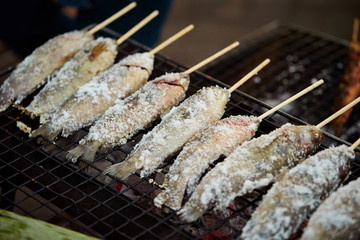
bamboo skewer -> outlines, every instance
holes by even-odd
[[[241,79],[230,88],[229,89],[228,91],[231,93],[244,83],[250,78],[256,74],[264,67],[269,63],[270,63],[270,59],[266,59],[260,64],[247,74]]]
[[[354,150],[360,145],[360,137],[357,141],[352,144],[350,148]]]
[[[316,126],[317,128],[321,128],[339,116],[351,108],[355,105],[360,102],[360,97],[357,98],[344,107],[342,108],[338,111],[321,122],[317,125]]]
[[[210,62],[223,55],[239,45],[239,42],[237,41],[235,42],[223,49],[209,57],[185,71],[186,74],[190,74],[195,71],[204,66]]]
[[[155,54],[163,49],[184,35],[190,31],[194,29],[194,25],[192,24],[191,24],[177,33],[160,44],[149,52],[151,54]]]
[[[114,21],[115,20],[121,16],[122,16],[131,10],[136,7],[137,3],[136,2],[132,2],[124,8],[119,11],[110,17],[94,27],[86,32],[91,35],[92,35],[98,31]]]
[[[116,42],[119,46],[122,43],[131,36],[144,26],[153,19],[159,14],[159,11],[157,10],[155,10],[140,22],[132,28],[117,40]]]
[[[301,96],[311,91],[315,88],[324,83],[324,82],[322,79],[313,84],[296,94],[284,101],[268,111],[258,117],[259,119],[263,119],[268,116],[275,112],[286,105],[295,100]]]
[[[352,40],[354,43],[358,42],[358,38],[359,24],[359,19],[357,18],[355,18],[354,21],[353,29]]]

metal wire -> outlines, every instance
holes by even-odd
[[[94,163],[80,167],[65,159],[65,152],[74,147],[81,138],[87,133],[88,129],[83,129],[65,139],[60,137],[55,143],[47,142],[39,145],[35,139],[31,139],[16,127],[16,120],[22,121],[35,129],[38,125],[37,121],[23,115],[17,109],[11,108],[0,114],[0,166],[1,208],[61,225],[96,237],[110,239],[223,239],[234,238],[240,234],[243,227],[267,189],[261,189],[242,197],[236,198],[233,204],[223,213],[213,213],[209,211],[201,220],[191,224],[180,223],[174,211],[166,207],[162,210],[155,208],[152,201],[160,189],[147,181],[151,178],[156,180],[164,178],[172,159],[161,166],[164,170],[142,180],[137,172],[125,181],[114,179],[109,183],[105,183],[102,171],[107,165],[123,160],[145,133],[151,130],[151,127],[138,133],[127,144],[113,149],[105,154],[97,154]],[[227,107],[225,116],[240,114],[259,115],[275,105],[266,94],[270,94],[274,98],[289,88],[288,94],[295,92],[307,85],[312,77],[329,77],[325,94],[313,93],[305,97],[307,109],[304,115],[304,109],[295,105],[285,110],[300,117],[298,118],[280,111],[264,119],[256,136],[269,132],[287,122],[295,124],[307,124],[302,120],[309,121],[308,115],[324,111],[325,116],[329,111],[323,108],[323,104],[328,105],[335,92],[328,88],[337,84],[333,80],[341,76],[343,68],[338,68],[339,63],[344,64],[347,48],[344,44],[293,26],[282,26],[274,25],[257,32],[251,37],[251,41],[245,39],[242,43],[243,48],[221,60],[221,64],[215,63],[206,70],[207,75],[199,72],[191,73],[191,83],[187,94],[191,95],[204,86],[217,85],[228,87],[263,59],[270,56],[272,64],[260,72],[256,83],[243,85],[242,89],[233,93]],[[151,79],[168,72],[184,71],[185,67],[161,55],[156,55],[155,66]],[[150,49],[130,40],[120,46],[117,61],[127,55]],[[347,142],[327,133],[320,149]],[[359,151],[350,180],[360,176]],[[118,38],[120,35],[106,28],[98,34]],[[30,102],[32,96],[25,100],[25,104]],[[211,78],[209,74],[219,79]],[[314,104],[313,98],[317,99]]]

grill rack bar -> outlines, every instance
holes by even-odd
[[[47,221],[62,220],[59,224],[97,237],[109,239],[129,238],[146,239],[202,239],[208,236],[220,239],[233,238],[241,233],[241,226],[250,218],[249,214],[257,205],[266,189],[257,190],[245,197],[237,198],[235,202],[237,206],[228,208],[233,214],[229,216],[210,216],[215,223],[210,226],[201,221],[190,224],[179,224],[175,212],[167,208],[162,212],[153,206],[152,200],[158,187],[148,184],[149,178],[139,179],[139,173],[131,176],[131,181],[126,182],[113,179],[110,183],[104,183],[100,172],[105,167],[99,164],[105,157],[111,163],[124,158],[149,129],[142,131],[133,137],[134,142],[131,141],[123,146],[114,149],[105,154],[97,154],[95,163],[78,168],[69,161],[64,159],[64,152],[74,146],[81,137],[87,133],[87,129],[83,129],[66,139],[61,138],[55,143],[37,144],[35,139],[30,139],[16,127],[15,118],[30,124],[35,124],[32,120],[20,114],[18,110],[11,108],[0,114],[0,160],[2,164],[0,168],[1,204],[2,208]],[[280,39],[289,37],[293,33],[304,34],[336,45],[345,52],[346,46],[340,43],[292,26],[281,26],[273,24],[255,33],[251,43],[245,39],[242,45],[247,48],[231,54],[226,59],[222,58],[220,66],[226,66],[234,61],[238,62],[231,72],[216,78],[227,81],[223,82],[198,71],[192,74],[188,95],[191,95],[203,86],[216,85],[227,87],[232,84],[230,76],[237,71],[242,75],[259,62],[270,52],[262,44],[270,42],[274,44]],[[260,114],[271,108],[267,103],[236,89],[227,106],[225,116],[233,114]],[[279,111],[263,120],[257,135],[267,133],[286,122],[297,124],[306,124],[306,122],[283,111]],[[161,55],[156,55],[155,67],[151,79],[168,72],[185,70],[185,67]],[[129,40],[119,48],[118,60],[124,56],[149,49],[133,41]],[[284,70],[283,63],[264,69],[258,76],[262,78],[270,78]],[[325,139],[320,150],[334,144],[349,144],[343,140],[325,132]],[[357,159],[350,180],[360,175],[359,152],[357,149]],[[214,72],[213,77],[223,70],[216,63],[204,72]],[[119,37],[115,32],[105,28],[100,34],[104,36]],[[29,200],[37,202],[35,207],[28,209],[24,203]],[[221,227],[232,234],[229,235],[219,234]],[[46,216],[40,215],[45,207],[50,213]],[[335,51],[325,52],[325,56],[333,56]],[[115,190],[118,182],[123,186],[120,191]],[[287,35],[276,36],[280,31],[285,31]],[[272,63],[279,61],[280,57],[272,59]],[[162,167],[167,168],[170,163],[165,163]],[[3,76],[12,70],[8,70],[0,75]],[[164,175],[165,171],[152,177]],[[231,222],[242,222],[235,225]],[[296,41],[303,39],[295,37]],[[280,51],[280,46],[274,50]]]

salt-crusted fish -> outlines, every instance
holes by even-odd
[[[178,212],[183,220],[190,222],[194,221],[204,214],[211,203],[215,203],[216,209],[221,209],[227,206],[236,196],[240,196],[252,191],[257,188],[267,185],[274,180],[277,175],[286,169],[292,167],[303,160],[310,154],[314,152],[320,144],[322,137],[321,131],[314,126],[296,126],[289,124],[285,124],[280,128],[259,137],[246,142],[237,148],[223,161],[205,175],[184,207]]]
[[[81,87],[73,96],[66,100],[60,108],[52,114],[50,120],[32,133],[32,138],[41,135],[49,140],[53,140],[61,132],[65,137],[81,128],[91,124],[119,99],[124,99],[145,84],[153,69],[154,55],[147,53],[138,53],[125,58]]]
[[[323,240],[321,239],[334,240],[339,239],[356,240],[360,239],[360,196],[360,178],[356,179],[345,186],[340,188],[326,199],[312,215],[304,232],[301,238],[303,240]]]
[[[187,143],[174,162],[165,178],[163,185],[165,188],[154,200],[154,204],[159,207],[164,204],[175,210],[180,210],[182,201],[186,188],[189,195],[193,191],[201,176],[210,165],[222,155],[228,156],[234,149],[244,142],[250,140],[257,130],[261,120],[254,116],[232,116],[221,120],[198,134]]]
[[[0,112],[6,110],[14,101],[17,105],[26,97],[34,91],[46,81],[48,76],[58,69],[76,53],[80,49],[87,43],[93,41],[93,36],[84,31],[72,31],[55,37],[49,40],[41,46],[36,49],[19,64],[9,77],[5,80],[0,89]]]
[[[94,156],[97,150],[101,145],[101,151],[107,151],[115,146],[124,144],[136,133],[157,119],[175,105],[185,98],[185,93],[189,84],[189,75],[182,73],[166,74],[158,78],[147,83],[141,88],[129,97],[117,103],[106,111],[102,117],[90,128],[88,135],[81,140],[79,145],[68,153],[67,158],[76,161],[77,158],[83,155],[83,160],[89,162],[93,161]]]
[[[188,98],[181,104],[177,107],[174,107],[153,130],[144,136],[127,158],[122,162],[111,166],[105,169],[104,173],[123,179],[134,173],[136,170],[141,169],[141,177],[149,175],[162,163],[166,160],[166,158],[180,150],[183,145],[200,130],[220,119],[224,112],[225,106],[230,96],[229,90],[218,87],[207,87],[202,89],[195,94]]]
[[[332,147],[322,151],[310,157],[295,167],[280,175],[277,181],[268,192],[263,199],[261,203],[243,229],[241,239],[288,239],[291,234],[295,232],[308,215],[318,207],[323,200],[339,187],[349,174],[355,157],[354,151],[348,147],[343,145],[338,147]],[[320,239],[329,239],[325,237]]]
[[[115,59],[117,52],[117,46],[116,41],[110,38],[103,38],[101,37],[89,43],[77,53],[75,55],[70,61],[66,62],[61,69],[51,76],[44,88],[36,95],[30,105],[26,107],[27,112],[32,114],[33,116],[46,115],[55,110],[63,104],[65,100],[74,94],[81,86],[90,81],[93,77],[102,72],[112,65]]]

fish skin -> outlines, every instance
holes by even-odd
[[[6,110],[14,101],[17,105],[25,98],[43,84],[47,81],[48,76],[52,74],[56,70],[62,67],[64,63],[73,57],[73,55],[87,43],[93,40],[93,36],[88,34],[84,31],[73,31],[59,35],[49,40],[41,46],[37,48],[19,64],[7,79],[5,80],[0,89],[0,112]]]
[[[301,237],[301,240],[323,240],[321,239],[334,240],[339,239],[356,240],[360,239],[360,211],[359,213],[360,205],[360,178],[352,181],[345,186],[341,187],[327,198],[312,215]]]
[[[292,233],[296,232],[301,223],[319,206],[323,200],[336,190],[349,175],[355,157],[354,150],[344,145],[337,147],[331,147],[320,152],[313,156],[311,156],[293,168],[282,173],[278,180],[268,192],[243,229],[241,239],[288,239]]]
[[[93,126],[89,130],[88,135],[83,138],[75,149],[69,151],[67,157],[74,161],[82,155],[84,155],[82,159],[91,163],[97,150],[100,146],[104,152],[116,146],[125,144],[133,135],[160,117],[161,114],[180,102],[185,98],[185,94],[189,84],[189,75],[180,73],[174,74],[167,74],[148,82],[141,88],[130,96],[122,101],[118,101],[115,105],[108,109],[101,118],[97,120]]]
[[[51,141],[61,132],[62,136],[66,137],[81,128],[91,124],[103,114],[110,107],[119,99],[123,99],[130,95],[144,84],[145,84],[152,70],[154,55],[145,52],[142,56],[146,57],[151,62],[145,65],[146,61],[140,61],[141,65],[135,66],[134,63],[133,55],[127,57],[84,85],[71,97],[64,102],[64,103],[56,112],[52,113],[50,120],[44,124],[37,130],[32,133],[33,137],[40,135]],[[132,66],[127,66],[127,62],[132,63]]]
[[[222,155],[228,156],[233,150],[244,142],[250,140],[254,135],[257,130],[261,120],[254,116],[243,116],[233,116],[223,119],[206,129],[186,143],[184,147],[170,168],[162,187],[166,188],[154,199],[155,206],[160,207],[164,204],[176,211],[181,208],[182,200],[186,190],[188,194],[192,193],[201,176],[210,165]]]
[[[213,123],[220,119],[224,112],[225,106],[231,94],[226,89],[218,87],[204,87],[195,94],[188,98],[178,106],[173,108],[153,130],[144,136],[127,158],[122,162],[108,167],[103,173],[109,174],[121,179],[124,179],[139,169],[141,169],[141,177],[148,176],[162,163],[170,156],[180,150],[184,144],[196,134],[208,125]]]
[[[314,126],[296,126],[289,124],[285,124],[280,128],[256,138],[246,142],[237,148],[222,162],[218,164],[204,176],[188,201],[178,213],[181,219],[188,222],[195,221],[205,213],[211,203],[215,203],[216,209],[221,209],[227,206],[236,196],[240,196],[252,191],[256,188],[262,187],[267,185],[274,180],[276,176],[287,168],[292,167],[303,160],[310,154],[314,152],[320,144],[323,136],[321,131]]]
[[[108,68],[113,64],[117,53],[117,46],[116,41],[110,38],[104,38],[100,37],[84,46],[80,51],[76,53],[74,57],[66,63],[64,65],[61,69],[51,76],[47,83],[35,97],[31,103],[26,108],[26,112],[30,112],[32,116],[37,116],[46,114],[50,114],[64,103],[66,99],[73,95],[81,86],[88,82],[94,77]]]

